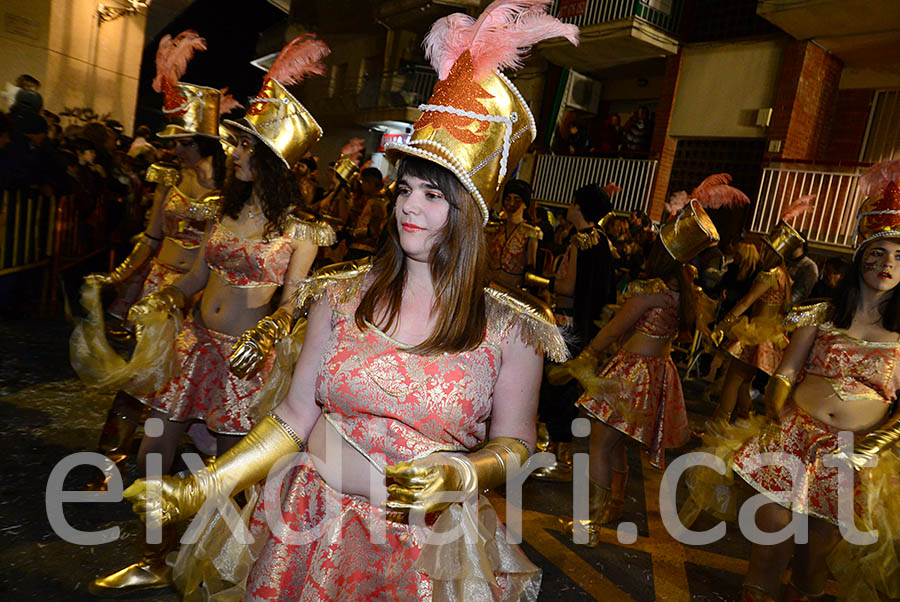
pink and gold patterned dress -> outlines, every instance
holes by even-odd
[[[525,222],[521,222],[513,229],[512,233],[507,235],[506,223],[490,223],[485,228],[488,246],[490,267],[492,271],[491,276],[493,280],[509,288],[517,288],[521,285],[526,266],[528,245],[529,241],[533,239],[540,240],[542,236],[542,230]]]
[[[216,218],[217,208],[212,198],[190,198],[178,189],[177,184],[173,184],[169,188],[162,206],[162,231],[164,238],[170,240],[182,248],[193,250],[199,248],[208,222]],[[125,283],[121,293],[107,311],[115,316],[123,319],[127,316],[128,310],[134,302],[171,284],[187,271],[179,267],[167,265],[154,257],[149,261],[149,267],[141,270]]]
[[[440,451],[467,452],[485,441],[492,408],[492,394],[502,363],[501,345],[506,338],[544,332],[544,342],[526,341],[558,358],[566,349],[554,324],[523,311],[506,293],[486,288],[488,327],[482,343],[475,350],[427,356],[408,353],[399,343],[372,326],[360,331],[353,318],[361,298],[367,270],[363,270],[356,278],[328,284],[324,295],[332,309],[332,330],[317,377],[315,396],[326,420],[380,471],[388,464],[418,459]],[[284,484],[279,498],[260,501],[250,523],[251,534],[266,541],[250,573],[244,600],[338,601],[373,600],[409,601],[430,600],[439,586],[416,566],[426,540],[422,530],[386,520],[384,510],[357,496],[346,495],[327,486],[308,459],[303,459],[278,481]],[[500,557],[494,569],[497,591],[515,599],[535,599],[541,574],[516,546],[507,545],[500,521],[488,535]],[[285,531],[269,532],[266,511],[283,518]],[[298,542],[289,542],[284,533],[309,533],[313,527],[315,535]]]
[[[651,465],[661,468],[665,465],[665,448],[681,447],[690,440],[690,429],[679,376],[669,354],[662,357],[642,355],[621,349],[597,372],[597,377],[606,382],[617,382],[623,385],[603,393],[592,392],[590,385],[576,403],[582,407],[593,417],[633,438],[647,447]],[[662,296],[663,303],[645,312],[634,325],[634,330],[646,336],[671,341],[678,334],[679,320],[679,293],[668,288],[661,279],[631,282],[625,294],[626,299],[638,294]]]
[[[838,449],[838,429],[821,422],[792,404],[782,413],[779,424],[770,425],[766,445],[761,445],[760,435],[750,438],[734,456],[734,471],[757,490],[793,511],[821,518],[838,525],[838,469],[834,466],[825,466],[824,458]],[[840,399],[871,399],[890,404],[900,388],[900,372],[896,368],[900,355],[900,342],[873,342],[857,339],[835,329],[830,322],[818,326],[814,343],[799,380],[810,374],[827,378]],[[792,483],[791,472],[784,467],[760,465],[756,456],[764,451],[788,453],[798,458],[804,466],[799,483]]]
[[[774,373],[789,342],[782,325],[786,309],[786,303],[790,298],[790,278],[785,268],[780,266],[767,271],[761,271],[754,280],[754,285],[763,282],[770,286],[754,303],[751,309],[752,319],[742,316],[729,332],[729,340],[725,349],[727,353],[749,365],[754,366],[770,375]]]
[[[143,401],[148,405],[167,414],[170,421],[202,420],[212,432],[229,435],[244,435],[255,425],[256,414],[253,410],[260,390],[274,362],[274,354],[270,353],[258,371],[241,378],[231,372],[228,359],[238,337],[203,327],[196,312],[190,312],[175,342],[179,374],[154,396]],[[208,267],[230,285],[237,288],[260,287],[276,287],[283,284],[293,252],[292,238],[310,238],[316,230],[326,230],[333,235],[330,227],[323,224],[312,224],[292,219],[286,234],[263,240],[248,240],[234,234],[220,223],[216,224],[207,241],[205,255]]]

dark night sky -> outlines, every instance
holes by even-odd
[[[276,24],[287,20],[287,15],[264,0],[197,0],[161,32],[157,38],[146,41],[141,70],[135,125],[147,124],[156,131],[162,127],[164,120],[161,112],[162,96],[152,90],[151,83],[155,73],[154,59],[159,40],[165,34],[176,35],[186,29],[194,29],[207,40],[207,50],[195,54],[182,80],[186,82],[218,88],[229,87],[229,92],[245,106],[247,98],[256,94],[262,82],[263,72],[248,63],[257,56],[256,48],[261,32]]]

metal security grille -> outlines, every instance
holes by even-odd
[[[681,0],[554,0],[550,12],[565,22],[583,27],[634,18],[638,18],[670,33],[677,32],[681,11]]]
[[[658,160],[639,159],[605,158],[549,155],[538,155],[536,159],[533,183],[534,197],[541,201],[570,204],[575,190],[587,184],[596,183],[603,185],[612,182],[623,189],[611,198],[614,210],[621,211],[641,210],[646,212],[649,204],[650,190],[658,164]]]
[[[809,242],[842,247],[852,247],[856,214],[862,199],[858,191],[858,180],[863,168],[841,172],[818,169],[814,166],[800,167],[793,165],[774,164],[763,169],[762,179],[751,222],[750,231],[764,235],[777,223],[783,210],[802,195],[812,194],[816,196],[813,210],[788,222],[807,237]]]
[[[859,160],[867,162],[877,162],[896,158],[900,158],[900,90],[878,90],[875,96]]]

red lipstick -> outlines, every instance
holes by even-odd
[[[415,232],[424,230],[426,229],[414,224],[408,223],[402,223],[401,225],[404,230],[408,232]]]

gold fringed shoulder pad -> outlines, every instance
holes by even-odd
[[[203,221],[214,221],[218,219],[220,215],[224,197],[219,191],[213,191],[202,196],[192,201],[188,208],[188,212],[192,219]]]
[[[594,228],[573,234],[571,240],[578,250],[587,250],[597,245],[606,238],[602,231],[595,227]]]
[[[769,287],[775,286],[779,280],[779,267],[777,266],[769,270],[760,271],[754,279],[754,283],[763,284],[767,285]]]
[[[179,183],[180,179],[180,169],[171,166],[159,163],[153,163],[146,169],[145,180],[152,183],[158,183],[167,186],[171,186]]]
[[[486,305],[488,328],[498,332],[505,332],[511,328],[518,327],[519,335],[522,341],[553,361],[560,362],[567,360],[569,355],[565,342],[555,321],[554,315],[548,306],[539,299],[523,291],[510,289],[496,284],[492,284],[486,288]]]
[[[543,231],[538,227],[530,224],[524,223],[526,230],[526,234],[529,238],[539,240],[543,240]]]
[[[485,233],[489,235],[498,232],[503,225],[502,222],[494,221],[489,221],[484,227]]]
[[[310,241],[319,246],[330,246],[336,243],[336,235],[332,227],[325,222],[312,220],[302,219],[295,216],[288,216],[287,224],[284,231],[285,235],[293,239]]]
[[[622,296],[626,300],[634,296],[641,295],[648,295],[659,294],[667,291],[668,287],[662,279],[658,278],[643,280],[635,280],[629,283]]]
[[[367,257],[359,260],[343,262],[323,267],[318,270],[310,277],[300,281],[293,297],[294,306],[303,312],[309,303],[317,300],[323,296],[326,292],[330,292],[336,303],[341,304],[347,302],[359,293],[362,284],[371,267],[371,258]]]
[[[830,301],[823,301],[818,303],[796,306],[790,310],[784,318],[784,326],[787,332],[791,332],[802,327],[823,324],[829,322],[833,319],[835,308]]]

